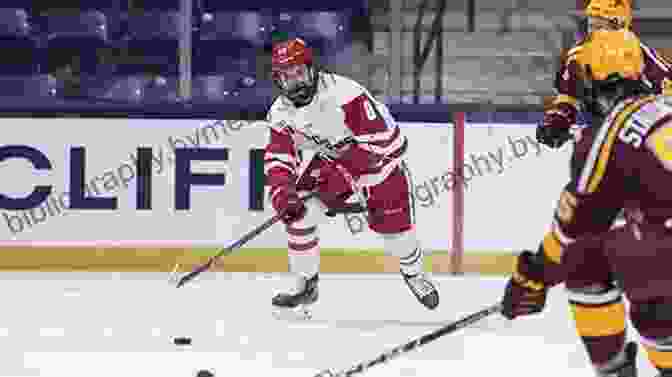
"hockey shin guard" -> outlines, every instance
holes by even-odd
[[[590,359],[598,374],[607,372],[622,365],[627,362],[627,356],[625,351],[626,329],[626,313],[620,289],[612,285],[607,287],[601,286],[588,287],[580,289],[574,288],[568,289],[570,307],[574,318],[577,331],[585,346]]]
[[[310,225],[303,221],[299,221],[287,226],[288,240],[288,255],[290,272],[308,278],[314,276],[319,270],[320,256],[318,230],[317,225]]]
[[[394,255],[400,258],[400,269],[403,274],[408,275],[417,275],[423,271],[424,259],[424,254],[416,235],[415,229],[396,234],[383,234],[383,236],[385,251],[389,254]]]

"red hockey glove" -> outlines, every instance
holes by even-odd
[[[566,103],[560,103],[545,112],[543,122],[537,127],[536,134],[537,141],[552,148],[559,148],[572,138],[571,132],[571,128],[576,122],[577,111],[575,107]]]
[[[543,261],[540,254],[534,254],[530,251],[523,251],[518,258],[517,268],[512,277],[507,284],[502,302],[503,308],[502,313],[506,318],[511,319],[521,316],[535,314],[541,312],[545,306],[548,288],[543,282]]]
[[[346,169],[336,161],[328,164],[321,168],[318,180],[318,189],[322,200],[328,203],[347,199],[353,192],[352,182],[354,179]]]
[[[301,220],[305,215],[307,210],[303,202],[298,195],[294,184],[287,184],[277,188],[272,197],[272,207],[279,213],[284,213],[282,220],[286,225]]]

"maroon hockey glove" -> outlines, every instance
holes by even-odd
[[[572,138],[571,132],[571,128],[576,122],[577,111],[572,105],[565,103],[561,103],[544,112],[543,124],[538,125],[536,132],[537,141],[552,148],[561,148],[566,142]]]
[[[282,220],[286,225],[300,220],[304,217],[307,210],[303,202],[298,195],[294,184],[287,184],[277,188],[272,197],[272,207],[279,213],[284,213]]]
[[[539,254],[534,254],[529,251],[523,251],[518,258],[517,268],[512,277],[507,284],[502,302],[503,307],[502,313],[506,318],[511,319],[521,316],[535,314],[541,312],[545,306],[548,288],[543,282],[543,257]]]

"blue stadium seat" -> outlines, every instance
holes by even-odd
[[[180,0],[133,0],[133,7],[137,9],[151,10],[156,11],[175,11],[180,9]],[[195,3],[199,0],[194,0]]]
[[[38,51],[38,42],[31,37],[31,27],[27,20],[27,12],[22,9],[0,9],[0,49],[3,53],[2,59],[0,59],[0,75],[31,75],[37,73],[39,68]]]
[[[80,2],[79,9],[86,10],[119,10],[124,11],[128,9],[128,1],[110,0],[85,0]]]
[[[234,72],[239,73],[243,73],[254,76],[256,72],[256,61],[258,57],[259,50],[252,48],[246,48],[235,41],[207,40],[199,40],[194,43],[194,50],[192,66],[195,75],[203,75],[227,73]]]
[[[206,76],[197,76],[192,79],[192,96],[194,102],[222,102],[227,100],[229,96],[234,95],[237,88],[237,83],[239,78],[235,75],[210,75]]]
[[[85,44],[93,43],[97,46],[103,44],[107,41],[107,21],[105,15],[99,11],[93,10],[63,15],[48,15],[46,18],[46,31],[49,44],[54,40],[62,40],[75,45],[81,46]]]
[[[150,77],[143,75],[130,75],[126,76],[117,77],[105,83],[105,87],[101,97],[114,102],[125,103],[140,103],[144,97],[144,89],[150,81]]]
[[[107,31],[107,24],[105,15],[98,11],[85,11],[80,13],[50,15],[46,16],[47,50],[47,63],[46,71],[50,72],[69,63],[76,55],[78,69],[86,73],[95,73],[98,68],[98,62],[97,49],[106,47],[108,42]]]
[[[14,8],[27,9],[31,9],[32,5],[32,1],[30,0],[4,0],[0,2],[0,8]]]
[[[250,11],[242,11],[238,12],[223,12],[205,13],[202,21],[199,40],[216,40],[237,41],[244,47],[262,47],[270,42],[270,36],[272,28],[272,20],[270,14]]]
[[[171,75],[176,75],[178,71],[179,53],[179,12],[150,12],[129,17],[129,33],[126,46],[130,55],[139,61],[121,66],[119,73],[129,74],[144,73],[148,65],[154,65],[160,68],[156,73]]]
[[[154,103],[177,102],[179,101],[179,78],[176,76],[169,76],[165,77],[157,77],[149,81],[144,89],[143,102]]]
[[[130,76],[118,76],[106,82],[104,92],[97,97],[115,103],[156,103],[175,102],[179,101],[179,92],[178,90],[179,80],[177,76],[128,75]]]
[[[52,77],[48,75],[35,75],[33,76],[0,76],[0,97],[28,97],[32,98],[41,97],[53,97],[56,93],[56,80]]]
[[[195,102],[212,102],[231,101],[237,98],[249,98],[250,96],[263,97],[270,97],[272,94],[272,88],[270,84],[256,80],[250,76],[245,76],[234,73],[229,74],[213,75],[195,76],[193,80],[192,94]]]
[[[229,103],[237,98],[244,98],[256,101],[259,98],[265,98],[271,95],[272,82],[258,79],[258,57],[259,50],[254,48],[235,50],[224,41],[200,41],[195,53],[193,64],[194,80],[194,101],[224,101]],[[232,56],[228,51],[236,51],[236,55]]]
[[[140,14],[129,16],[129,32],[132,39],[152,41],[165,40],[178,40],[180,32],[180,17],[179,12],[175,11],[147,12]]]
[[[31,26],[28,21],[28,14],[25,9],[15,8],[0,8],[0,35],[5,35],[28,36],[31,31]]]
[[[312,47],[325,54],[332,50],[339,50],[351,43],[350,24],[349,25],[350,12],[346,11],[336,12],[328,12],[283,12],[274,17],[274,21],[275,31],[287,35],[291,38],[295,37],[299,37],[303,39]]]
[[[202,5],[204,12],[213,12],[226,11],[230,12],[241,11],[253,11],[257,12],[270,10],[273,8],[271,4],[268,0],[257,0],[235,1],[209,0],[202,0]]]
[[[348,9],[363,8],[366,0],[348,0],[330,1],[308,0],[248,0],[242,2],[215,0],[203,0],[203,7],[207,12],[221,10],[258,10],[262,9],[276,11],[298,11],[302,10],[307,11],[332,10],[332,11]]]

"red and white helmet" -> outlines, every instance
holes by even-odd
[[[273,45],[272,54],[272,75],[273,81],[287,98],[298,106],[307,104],[311,102],[317,89],[317,80],[316,71],[313,65],[313,56],[312,51],[302,39],[296,38]]]

